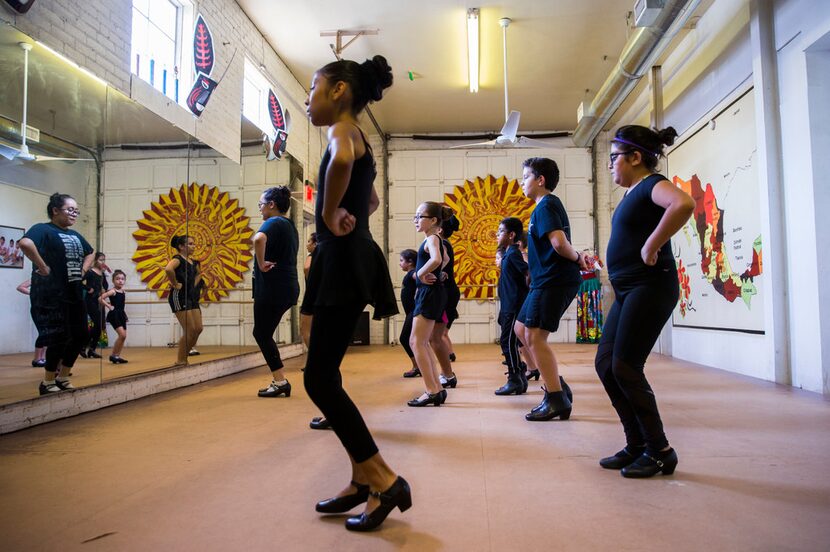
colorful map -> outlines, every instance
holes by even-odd
[[[668,178],[695,200],[695,209],[688,222],[671,240],[677,266],[680,289],[680,300],[673,316],[673,326],[678,327],[764,333],[764,283],[763,272],[761,198],[759,191],[755,138],[754,97],[751,90],[723,109],[712,119],[705,120],[668,153]]]

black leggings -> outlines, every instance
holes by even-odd
[[[508,367],[508,374],[513,377],[518,377],[521,367],[521,363],[519,355],[519,342],[514,330],[514,326],[517,316],[516,312],[511,314],[504,314],[500,315],[501,326],[500,345]]]
[[[49,343],[45,355],[46,363],[45,370],[49,372],[57,372],[61,363],[68,368],[73,367],[80,352],[89,339],[87,327],[87,309],[83,302],[77,302],[63,306],[64,326],[67,330],[61,343]]]
[[[605,323],[595,359],[596,371],[622,423],[628,446],[635,447],[646,445],[651,450],[658,451],[668,446],[654,393],[644,374],[644,364],[662,329],[678,301],[679,289],[675,271],[650,281],[624,286],[612,281],[616,296]]]
[[[359,411],[343,388],[340,365],[365,305],[358,304],[350,306],[324,307],[314,307],[304,379],[305,387],[310,398],[330,423],[332,428],[344,447],[356,463],[364,462],[378,453],[378,449]]]
[[[254,300],[254,305],[253,309],[254,319],[253,336],[261,351],[265,361],[272,372],[282,368],[284,366],[276,343],[274,339],[274,333],[284,313],[289,309],[291,305],[280,304],[276,304],[265,301],[260,301]]]
[[[87,348],[94,351],[98,346],[101,337],[103,326],[104,314],[103,309],[98,302],[85,301],[86,313],[92,321],[92,325],[88,331],[88,339]]]
[[[414,354],[409,343],[413,324],[413,317],[411,313],[407,313],[405,319],[399,338],[399,341],[410,359],[414,358]]]

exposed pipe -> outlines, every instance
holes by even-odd
[[[665,5],[653,26],[637,28],[624,47],[616,67],[606,80],[591,102],[589,112],[579,122],[573,136],[574,144],[579,147],[587,147],[603,128],[636,85],[666,48],[677,33],[685,24],[702,0],[667,0]]]

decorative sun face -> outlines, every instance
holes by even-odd
[[[452,208],[460,222],[459,229],[449,238],[455,253],[455,277],[463,297],[470,299],[485,299],[494,298],[498,277],[498,269],[494,263],[497,246],[496,234],[500,222],[507,217],[516,217],[522,220],[525,230],[535,203],[523,195],[521,187],[516,179],[508,181],[504,176],[497,178],[489,175],[483,179],[478,177],[473,181],[465,180],[464,187],[456,186],[453,194],[445,194],[444,202]]]
[[[193,183],[159,196],[159,202],[152,202],[150,210],[143,211],[144,218],[137,221],[139,229],[132,234],[138,244],[132,259],[148,288],[156,291],[161,298],[169,294],[170,284],[164,273],[164,268],[176,252],[169,246],[172,236],[186,234],[195,240],[195,250],[191,258],[199,261],[205,287],[202,293],[203,299],[214,301],[227,296],[229,290],[242,280],[252,258],[251,249],[253,231],[249,226],[249,217],[244,215],[245,209],[238,206],[238,200],[230,198],[228,192],[220,192],[218,188]]]

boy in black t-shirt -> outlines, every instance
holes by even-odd
[[[508,379],[505,385],[494,391],[496,395],[523,394],[527,389],[528,383],[519,356],[519,343],[514,330],[517,315],[528,293],[528,267],[516,243],[524,230],[520,219],[513,217],[502,219],[496,234],[498,248],[504,251],[501,258],[498,291],[500,302],[500,308],[498,321],[501,328],[500,343],[508,369]]]
[[[545,384],[546,392],[543,402],[524,417],[529,421],[546,421],[558,417],[563,420],[569,419],[572,407],[570,390],[558,373],[557,361],[547,341],[549,333],[557,331],[561,317],[575,297],[581,280],[579,271],[584,262],[583,255],[571,245],[570,227],[567,214],[561,201],[552,193],[559,181],[559,171],[555,162],[549,158],[528,158],[523,164],[522,188],[525,195],[537,203],[531,216],[527,234],[528,246],[528,263],[531,281],[530,290],[519,314],[515,326],[516,334],[526,347],[525,351],[532,359],[534,364],[540,371]]]

